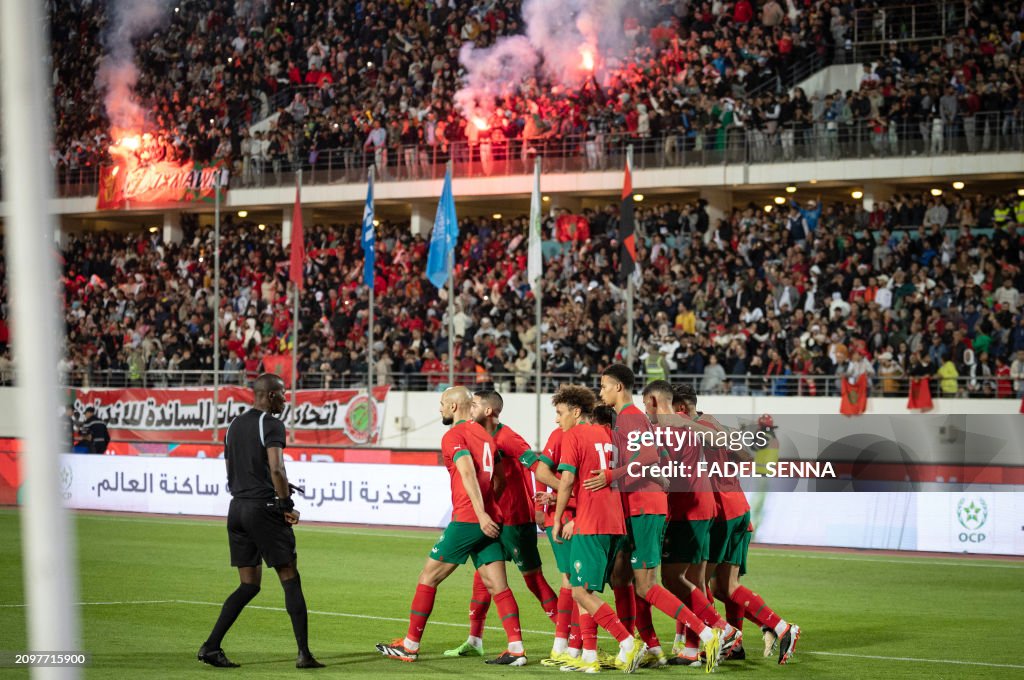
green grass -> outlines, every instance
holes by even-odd
[[[754,549],[746,583],[782,615],[805,630],[792,663],[782,667],[753,653],[746,662],[726,662],[718,673],[800,678],[1020,678],[1024,670],[1019,634],[1012,631],[1024,606],[1024,562],[938,559]],[[81,607],[84,647],[94,657],[85,677],[102,678],[212,677],[222,672],[199,664],[194,655],[215,620],[224,597],[236,586],[236,572],[229,567],[224,522],[82,514],[77,516],[80,601],[89,602],[174,601],[157,604],[95,604]],[[476,659],[447,659],[440,652],[464,640],[471,572],[463,567],[441,586],[419,663],[405,664],[380,658],[373,643],[402,635],[416,577],[436,533],[304,526],[297,529],[301,573],[309,607],[312,650],[328,667],[319,675],[438,678],[470,673],[476,676],[557,677],[559,672],[536,664],[550,649],[549,623],[517,574],[509,575],[522,612],[525,639],[532,664],[522,669],[493,669]],[[244,665],[233,677],[268,678],[294,674],[294,641],[275,574],[267,572],[262,591],[228,634],[224,646],[231,659]],[[17,512],[0,510],[0,605],[23,603]],[[11,651],[25,648],[25,609],[0,606],[0,649]],[[488,628],[485,644],[488,654],[500,652],[505,638],[499,628]],[[664,640],[671,642],[674,627],[665,616],[654,619]],[[542,541],[548,581],[556,582],[550,548]],[[640,673],[699,675],[698,669],[670,668]],[[748,653],[760,647],[758,631],[748,623]],[[27,677],[27,671],[2,669],[0,677]],[[948,661],[944,663],[899,660],[895,657]],[[499,625],[493,610],[488,624]]]

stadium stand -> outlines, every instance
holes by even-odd
[[[374,3],[373,14],[362,1],[329,4],[238,2],[180,2],[168,27],[137,46],[143,59],[137,93],[151,114],[146,157],[228,162],[240,186],[282,183],[297,168],[331,169],[331,179],[360,180],[367,161],[376,162],[381,179],[431,176],[449,159],[479,162],[483,174],[521,172],[523,165],[505,161],[540,156],[573,159],[562,168],[579,172],[615,167],[626,143],[638,145],[637,166],[919,154],[1021,148],[1024,95],[1021,85],[1020,16],[997,2],[971,3],[965,16],[963,3],[931,3],[933,34],[919,37],[917,15],[926,6],[886,7],[887,3],[766,2],[754,17],[750,3],[637,2],[646,19],[623,27],[637,46],[601,87],[594,81],[577,92],[560,91],[543,82],[503,101],[482,130],[455,111],[451,96],[459,87],[458,47],[468,40],[482,47],[519,30],[519,1],[432,2],[420,7],[393,1]],[[94,183],[98,165],[108,160],[109,130],[92,72],[100,53],[104,17],[87,3],[59,3],[53,13],[57,142],[53,157],[63,184]],[[863,56],[867,60],[857,89],[816,93],[788,89],[817,68]],[[84,85],[86,96],[68,95]]]
[[[854,202],[789,204],[770,211],[749,204],[712,224],[701,202],[647,206],[637,212],[643,279],[639,292],[637,372],[690,377],[706,393],[835,395],[838,376],[867,371],[875,373],[875,390],[904,395],[909,375],[934,372],[950,358],[960,379],[949,396],[1011,396],[1024,391],[1024,323],[1017,215],[1024,217],[1024,200],[1017,196],[961,196],[952,192],[942,197],[900,194],[868,213]],[[210,296],[212,229],[191,224],[181,245],[163,243],[158,235],[87,233],[71,237],[64,252],[68,357],[62,368],[72,385],[163,385],[209,383],[213,366]],[[463,220],[457,260],[456,370],[461,380],[519,390],[533,389],[535,367],[532,295],[525,283],[526,255],[525,218]],[[617,278],[616,205],[585,213],[587,240],[559,240],[558,218],[545,221],[545,321],[542,366],[551,387],[573,375],[592,381],[605,365],[624,359],[624,290]],[[357,225],[316,225],[306,233],[306,288],[302,299],[299,372],[306,387],[365,385],[366,300]],[[422,275],[427,243],[404,226],[384,223],[378,229],[375,371],[377,383],[432,390],[447,382],[446,306]],[[229,383],[254,376],[264,355],[285,352],[290,348],[291,312],[285,296],[288,260],[277,229],[240,221],[225,231],[222,256],[222,368]],[[1014,218],[1003,218],[1000,206],[1012,205]]]

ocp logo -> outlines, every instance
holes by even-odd
[[[964,528],[970,531],[975,531],[983,526],[987,520],[988,512],[987,505],[984,500],[980,498],[974,499],[969,499],[965,497],[960,500],[957,509],[957,516],[960,523]]]
[[[63,491],[69,491],[71,487],[73,479],[73,474],[71,468],[68,466],[62,466],[60,470],[59,477]]]
[[[582,566],[581,561],[577,560],[574,564],[574,568],[578,574],[581,570]]]
[[[958,538],[961,543],[981,543],[985,541],[987,535],[979,531],[986,523],[988,516],[988,509],[987,504],[983,498],[972,498],[962,497],[959,502],[957,508],[957,518],[962,527],[967,530],[959,533]]]
[[[61,466],[59,473],[59,480],[61,485],[62,493],[61,491],[62,498],[66,501],[70,500],[72,495],[71,491],[73,480],[73,473],[71,467],[70,466]]]

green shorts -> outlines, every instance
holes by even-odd
[[[468,558],[472,558],[473,565],[478,568],[483,565],[504,560],[502,547],[498,539],[494,539],[485,535],[478,524],[472,523],[451,521],[431,550],[429,557],[438,561],[450,564],[464,564]]]
[[[629,517],[627,523],[627,540],[621,541],[619,549],[624,551],[629,549],[631,566],[635,569],[653,569],[660,565],[665,531],[666,515],[656,515],[646,514],[638,516]]]
[[[614,564],[614,559],[619,547],[621,536],[601,534],[597,535],[583,535],[575,534],[571,543],[571,569],[569,579],[572,586],[581,586],[589,591],[602,592],[606,583],[608,583]]]
[[[572,559],[571,561],[571,550],[572,540],[562,539],[562,543],[557,543],[552,539],[552,527],[546,527],[545,530],[552,548],[559,573],[569,575],[571,572]]]
[[[680,563],[699,564],[709,560],[711,530],[712,520],[680,520],[668,522],[666,528],[662,556],[665,563],[682,564]]]
[[[512,561],[521,572],[529,572],[541,567],[541,561],[537,546],[537,525],[532,523],[517,525],[503,525],[499,539],[500,544],[506,561]]]
[[[741,575],[746,573],[746,561],[751,535],[748,529],[751,520],[749,511],[742,516],[728,520],[712,520],[710,535],[711,539],[709,561],[718,564],[734,564],[739,566]]]

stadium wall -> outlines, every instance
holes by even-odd
[[[438,416],[439,393],[390,390],[385,401],[380,446],[391,448],[436,449],[445,430]],[[777,418],[784,416],[838,415],[840,403],[839,397],[781,397],[710,396],[701,398],[700,409],[716,414],[732,414],[742,418],[767,413]],[[1019,414],[1022,402],[1015,400],[936,399],[932,415],[970,415],[974,416]],[[533,394],[505,393],[503,419],[530,443],[537,443],[537,397]],[[16,404],[17,392],[16,388],[0,388],[0,437],[18,437],[20,433]],[[867,405],[867,415],[908,415],[906,398],[870,398]],[[540,396],[540,439],[546,439],[555,426],[549,393]],[[855,431],[859,418],[844,419]],[[1024,431],[1014,434],[1018,441],[1024,441]]]

